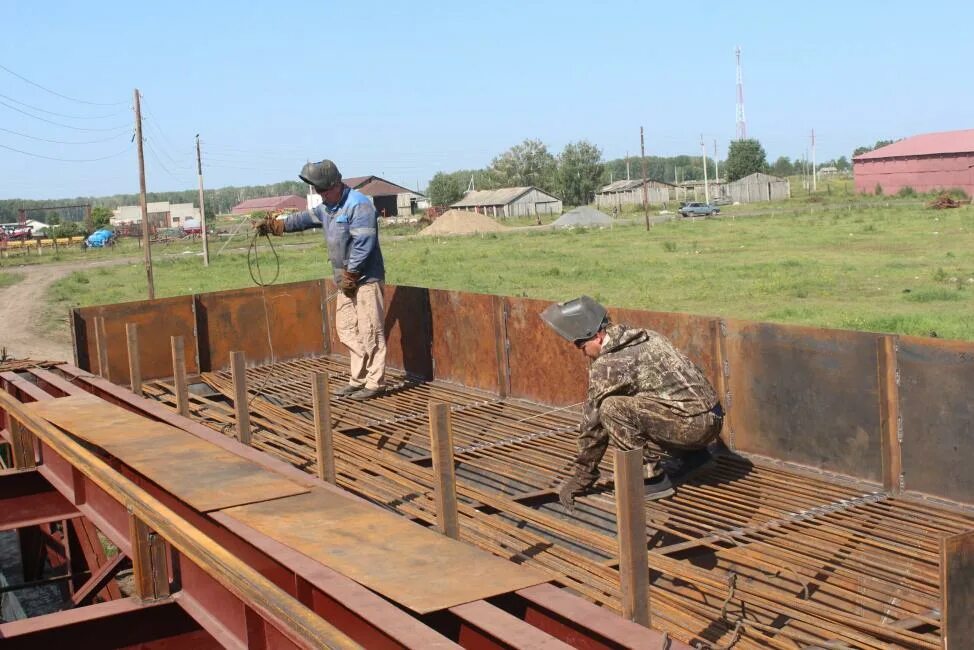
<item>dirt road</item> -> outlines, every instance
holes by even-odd
[[[73,361],[70,333],[66,325],[53,333],[47,333],[40,330],[44,306],[44,295],[52,283],[76,270],[130,263],[132,259],[127,257],[95,262],[72,262],[30,265],[19,267],[4,267],[4,270],[23,275],[24,279],[11,286],[0,289],[0,346],[6,349],[7,355],[14,358],[29,358],[37,360]]]

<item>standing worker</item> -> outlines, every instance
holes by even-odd
[[[270,216],[254,224],[258,234],[281,235],[285,232],[301,231],[312,228],[323,228],[335,282],[341,292],[336,297],[336,328],[339,339],[350,351],[350,380],[348,385],[337,391],[337,395],[360,401],[379,396],[383,390],[386,350],[383,291],[385,278],[384,264],[379,242],[375,207],[366,196],[344,184],[337,166],[330,159],[304,165],[298,178],[313,187],[324,203],[312,210],[293,213],[281,220]]]
[[[713,460],[706,446],[717,438],[721,431],[723,412],[715,390],[700,370],[666,338],[656,332],[611,323],[604,307],[587,295],[576,299],[551,305],[542,312],[541,318],[562,337],[571,342],[591,360],[588,390],[578,437],[578,454],[574,463],[574,474],[559,487],[559,499],[567,510],[573,507],[575,496],[588,492],[600,476],[598,466],[606,451],[610,437],[621,450],[642,449],[645,463],[645,495],[650,500],[665,498],[675,493],[671,477],[683,477]],[[663,460],[668,460],[681,466],[677,469],[664,469]]]

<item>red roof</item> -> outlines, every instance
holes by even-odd
[[[287,196],[281,196],[258,198],[243,201],[232,208],[231,213],[247,213],[257,211],[269,211],[281,209],[304,209],[308,206],[305,198],[297,195],[289,195]]]
[[[390,182],[373,175],[368,176],[343,178],[343,182],[352,189],[355,189],[368,196],[391,196],[406,193],[419,194],[418,192]]]
[[[962,130],[932,133],[912,136],[872,151],[856,156],[853,160],[866,160],[899,157],[964,153],[974,152],[974,129]]]

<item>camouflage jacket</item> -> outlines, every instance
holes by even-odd
[[[631,328],[618,324],[607,327],[600,355],[590,366],[588,391],[580,427],[580,433],[593,432],[601,429],[599,409],[604,399],[610,396],[643,396],[657,401],[677,415],[690,417],[709,411],[719,402],[716,391],[697,366],[660,334],[651,330]]]

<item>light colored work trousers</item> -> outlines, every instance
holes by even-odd
[[[383,385],[387,345],[384,332],[384,313],[383,284],[376,282],[360,285],[351,297],[340,291],[336,299],[336,329],[339,340],[348,348],[350,356],[350,385],[376,389]]]

